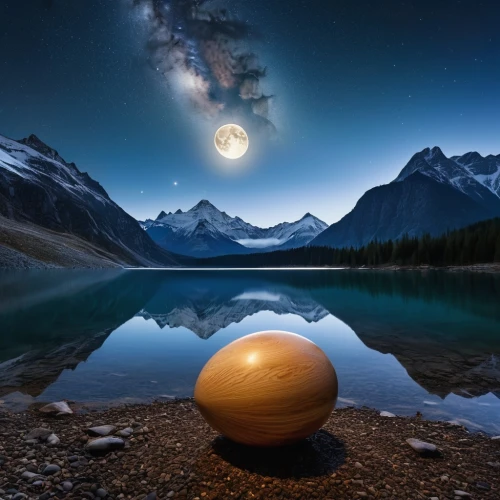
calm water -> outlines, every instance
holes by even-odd
[[[74,400],[89,407],[192,395],[196,377],[207,360],[220,348],[240,336],[266,329],[278,329],[300,333],[317,343],[331,359],[338,373],[340,388],[339,405],[364,405],[401,414],[423,413],[426,417],[457,421],[471,427],[500,435],[500,276],[472,274],[353,271],[33,271],[0,273],[0,404],[18,410],[35,401]]]

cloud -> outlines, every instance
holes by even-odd
[[[269,119],[269,108],[270,96],[264,96],[260,85],[261,81],[266,75],[267,69],[260,66],[258,56],[246,48],[256,36],[256,31],[246,23],[233,18],[223,9],[208,9],[203,6],[208,3],[204,0],[128,0],[141,23],[148,29],[147,51],[151,66],[164,77],[166,83],[177,93],[188,100],[193,109],[210,119],[222,118],[225,114],[232,116],[239,114],[243,120],[269,132],[275,133],[275,126]]]

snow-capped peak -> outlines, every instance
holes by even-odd
[[[414,155],[400,173],[394,182],[400,182],[416,172],[426,175],[441,183],[448,184],[474,199],[482,205],[496,211],[500,197],[500,157],[490,155],[485,158],[477,152],[470,152],[460,156],[446,157],[440,148],[436,146],[431,149],[427,148]]]
[[[239,217],[232,217],[225,212],[222,212],[209,201],[204,199],[186,212],[178,211],[173,214],[162,212],[155,222],[149,220],[142,224],[153,239],[167,248],[170,242],[174,251],[174,243],[178,246],[185,243],[188,238],[209,234],[211,238],[224,243],[224,250],[228,248],[227,241],[231,240],[241,246],[241,251],[245,251],[243,247],[261,250],[265,249],[292,248],[305,245],[326,228],[326,224],[309,213],[305,214],[300,220],[290,223],[282,223],[270,228],[261,228],[248,223]]]

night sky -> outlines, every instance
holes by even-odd
[[[437,145],[449,156],[477,150],[482,154],[500,154],[500,2],[496,0],[415,0],[411,1],[293,0],[284,1],[246,0],[207,2],[203,8],[226,8],[239,44],[259,57],[254,66],[268,71],[257,78],[262,94],[272,96],[268,118],[255,115],[237,91],[197,93],[194,105],[183,93],[184,77],[173,82],[167,61],[159,61],[150,41],[151,20],[143,20],[142,6],[132,9],[128,0],[2,0],[0,7],[0,134],[17,139],[34,133],[101,183],[118,204],[137,219],[155,217],[161,211],[187,210],[204,197],[230,214],[263,226],[295,220],[308,211],[331,224],[347,213],[366,190],[393,180],[414,152]],[[213,133],[224,122],[240,123],[248,129],[251,148],[241,160],[225,160],[213,147]],[[220,75],[208,68],[197,42],[207,34],[186,36],[182,23],[174,26],[192,53],[189,72],[198,71],[212,85]],[[166,10],[183,2],[165,0]],[[213,111],[220,103],[225,107],[221,113]]]

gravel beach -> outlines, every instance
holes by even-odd
[[[347,408],[335,410],[326,425],[308,440],[293,446],[277,449],[254,449],[241,446],[219,436],[205,423],[192,400],[181,400],[162,403],[114,408],[102,412],[68,413],[55,417],[36,409],[21,413],[0,412],[0,499],[20,500],[24,498],[47,500],[51,498],[170,499],[345,499],[367,498],[410,499],[500,499],[500,440],[480,433],[470,433],[462,427],[449,423],[426,421],[417,417],[382,416],[375,410]]]

